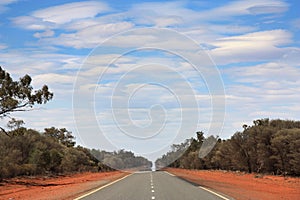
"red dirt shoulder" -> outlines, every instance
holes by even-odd
[[[272,200],[277,199],[294,200],[300,198],[300,178],[294,177],[285,177],[266,175],[254,174],[250,174],[239,172],[233,172],[217,170],[189,170],[183,169],[167,168],[166,171],[188,180],[196,183],[200,185],[220,192],[230,196],[238,200],[247,200],[251,199],[262,200]]]
[[[117,171],[110,172],[92,173],[89,172],[70,175],[66,176],[50,177],[22,177],[10,179],[5,181],[1,183],[0,188],[0,200],[15,200],[20,199],[24,200],[35,199],[45,200],[64,199],[71,199],[103,185],[120,178],[124,176],[129,173]]]

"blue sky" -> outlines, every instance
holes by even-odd
[[[32,76],[34,87],[40,87],[46,83],[55,94],[55,99],[48,104],[38,107],[32,112],[14,114],[15,117],[24,119],[26,126],[42,130],[48,126],[65,127],[73,132],[79,144],[100,148],[106,148],[104,140],[108,139],[115,147],[129,149],[141,154],[146,154],[192,136],[197,129],[207,132],[212,124],[222,122],[212,122],[212,92],[208,89],[206,77],[196,71],[190,63],[171,53],[158,50],[140,50],[130,52],[113,61],[103,77],[99,77],[105,66],[123,49],[129,50],[154,45],[164,48],[173,48],[184,54],[191,50],[187,44],[182,42],[180,37],[188,37],[204,50],[202,54],[208,54],[219,70],[224,86],[224,98],[226,102],[224,124],[222,131],[214,134],[227,139],[244,124],[251,124],[255,118],[278,118],[299,120],[300,107],[299,103],[300,97],[300,42],[300,17],[297,10],[300,6],[298,1],[269,0],[231,1],[84,1],[58,0],[51,1],[29,0],[1,0],[0,5],[0,65],[16,78],[28,74]],[[175,31],[181,36],[174,39],[167,34],[161,35],[142,34],[137,32],[130,35],[123,32],[145,27]],[[121,105],[129,95],[131,100],[126,101],[127,109],[122,111],[116,109],[118,126],[112,114],[112,102],[116,101],[117,105]],[[150,132],[157,130],[163,120],[163,131],[154,136]],[[128,119],[137,129],[121,130],[129,123]],[[74,108],[81,113],[76,123],[74,119]],[[72,104],[74,97],[76,102],[86,102],[85,106]],[[86,91],[92,91],[93,99],[84,95]],[[89,109],[93,109],[94,121],[90,119]],[[141,140],[137,140],[125,134],[129,132]],[[150,136],[156,140],[150,141],[140,139]],[[83,133],[77,126],[87,126]],[[174,140],[176,134],[180,134],[178,141]],[[106,45],[100,44],[112,38]],[[189,118],[183,120],[182,113]],[[185,131],[177,132],[182,126]],[[82,84],[78,93],[78,83]],[[99,136],[99,127],[103,134]],[[181,97],[184,103],[179,103]]]

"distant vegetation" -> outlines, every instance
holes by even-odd
[[[165,166],[190,169],[209,169],[236,170],[248,172],[266,173],[278,175],[283,175],[300,176],[300,121],[259,119],[261,120],[255,120],[251,126],[245,125],[243,126],[244,130],[241,132],[237,132],[229,139],[225,140],[219,139],[212,151],[207,156],[202,159],[199,158],[199,150],[205,138],[204,137],[202,132],[197,132],[197,139],[193,138],[181,144],[173,145],[171,151],[164,155],[156,161],[156,166]],[[182,157],[175,159],[179,152],[184,152]],[[174,161],[169,166],[170,161]],[[185,152],[182,150],[187,149]]]
[[[143,157],[139,156],[135,156],[134,153],[133,153],[129,151],[121,150],[113,152],[101,151],[93,149],[92,148],[91,153],[91,154],[105,166],[108,166],[115,169],[120,169],[145,170],[151,170],[152,164],[152,162]]]

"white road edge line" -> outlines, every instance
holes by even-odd
[[[166,173],[170,175],[171,176],[175,176],[175,175],[170,173],[166,171],[163,171]]]
[[[231,200],[215,192],[203,187],[200,186],[198,187],[209,192],[225,200]],[[166,173],[170,175],[171,176],[177,176],[173,174],[166,171],[163,171]]]
[[[209,192],[225,200],[231,200],[213,191],[201,186],[198,187]]]
[[[133,174],[129,174],[121,178],[109,183],[94,190],[88,193],[74,199],[75,200],[79,200],[92,194],[100,190],[109,186],[122,180],[132,175]]]

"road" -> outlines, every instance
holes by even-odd
[[[101,188],[96,191],[89,194],[76,199],[77,200],[143,200],[209,200],[224,200],[228,199],[217,196],[219,194],[214,194],[201,188],[172,175],[162,171],[154,172],[135,173],[119,181],[109,185]]]

